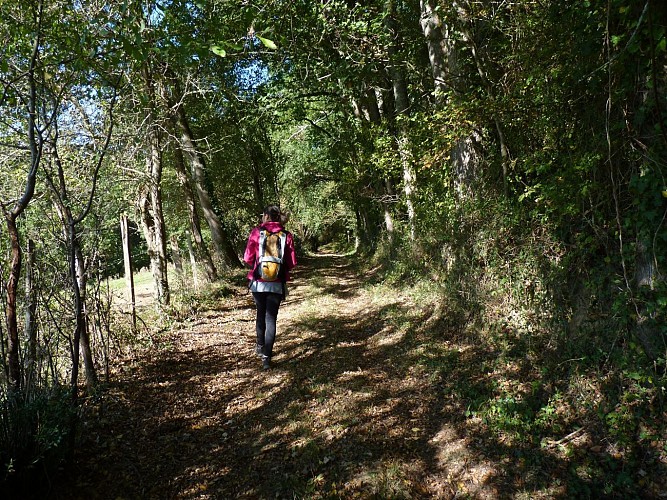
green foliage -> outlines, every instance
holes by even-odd
[[[350,166],[344,157],[350,152],[338,145],[336,154],[332,154],[331,142],[337,143],[337,138],[333,138],[317,128],[303,132],[297,128],[276,135],[276,140],[282,145],[279,155],[284,160],[278,180],[282,201],[294,215],[291,222],[293,228],[308,250],[314,250],[323,245],[332,243],[340,251],[348,250],[355,245],[350,237],[355,229],[356,222],[353,208],[356,200],[348,182],[353,182],[355,173],[350,171]]]
[[[37,493],[36,484],[45,484],[47,476],[54,474],[65,458],[70,444],[69,438],[76,412],[71,403],[69,392],[58,386],[47,390],[41,389],[29,393],[27,398],[18,399],[4,392],[0,401],[0,466],[2,467],[0,479],[4,491],[14,492],[18,494]]]
[[[45,153],[54,145],[56,124],[66,203],[76,217],[86,209],[112,86],[121,94],[111,152],[102,166],[89,217],[80,223],[80,241],[90,270],[106,265],[100,276],[120,273],[122,261],[117,217],[137,203],[137,187],[146,185],[144,123],[148,107],[160,127],[164,172],[161,180],[167,233],[181,237],[189,228],[189,212],[173,167],[175,135],[166,96],[182,100],[206,167],[206,181],[214,206],[235,248],[240,250],[263,205],[276,202],[293,212],[289,227],[304,248],[350,251],[359,243],[383,266],[383,279],[394,285],[416,283],[437,291],[458,329],[475,335],[498,356],[489,370],[528,359],[541,369],[531,372],[530,389],[509,383],[466,394],[472,411],[496,434],[534,442],[570,429],[577,417],[603,429],[609,439],[626,447],[638,433],[659,434],[655,421],[664,385],[667,291],[664,276],[667,255],[665,65],[667,54],[665,9],[656,2],[470,2],[435,2],[448,44],[444,93],[434,97],[433,74],[417,2],[273,1],[261,5],[223,1],[208,2],[120,2],[95,11],[92,4],[52,2],[41,16],[37,83]],[[28,166],[25,69],[38,31],[36,6],[0,1],[0,78],[3,90],[0,100],[0,200],[6,208],[21,195]],[[48,179],[60,185],[52,156],[40,166],[36,199],[21,218],[21,238],[37,240],[41,329],[59,350],[57,365],[68,353],[62,332],[71,326],[68,255]],[[197,312],[199,299],[189,291],[176,296],[170,315],[181,320]],[[588,396],[578,400],[576,376],[616,381]],[[394,91],[404,82],[410,111],[396,117]],[[608,494],[630,491],[622,474],[606,486]],[[406,151],[416,175],[413,187],[404,181]],[[135,267],[147,264],[145,252],[135,240]],[[157,96],[149,103],[145,70],[153,80]],[[469,163],[456,165],[451,155],[462,148]],[[173,79],[183,84],[182,95],[171,95]],[[378,494],[393,494],[378,481]],[[574,409],[575,417],[563,416],[563,408]],[[47,435],[39,446],[51,450]]]

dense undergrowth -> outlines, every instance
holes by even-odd
[[[28,393],[29,398],[18,399],[14,397],[3,395],[0,410],[0,462],[2,469],[0,480],[1,489],[10,497],[16,492],[26,490],[26,486],[38,482],[47,486],[51,478],[57,475],[60,469],[67,459],[67,455],[71,450],[69,438],[73,421],[76,417],[71,405],[71,396],[65,388],[53,387],[49,390],[35,390]]]
[[[422,288],[425,302],[434,298],[442,326],[431,331],[435,352],[443,341],[442,331],[453,331],[484,353],[475,371],[477,379],[456,395],[465,400],[468,421],[503,442],[528,470],[544,467],[545,452],[567,464],[567,491],[571,496],[657,497],[666,493],[667,454],[665,349],[657,360],[650,360],[635,333],[636,318],[632,304],[620,286],[622,269],[608,255],[591,255],[589,247],[563,244],[542,220],[531,224],[501,213],[503,208],[487,206],[480,210],[461,211],[451,220],[438,225],[439,232],[424,235],[417,245],[385,245],[375,254],[385,280],[394,286]],[[426,361],[434,374],[449,369],[446,358]],[[656,321],[664,320],[664,308],[656,308],[652,319]]]

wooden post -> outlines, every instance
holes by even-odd
[[[133,271],[129,233],[129,227],[127,215],[123,213],[120,221],[124,260],[125,277],[128,289],[128,293],[130,302],[130,309],[132,320],[132,326],[134,332],[136,329],[136,314],[135,293],[133,277]]]

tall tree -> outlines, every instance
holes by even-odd
[[[140,190],[137,202],[144,234],[147,243],[158,303],[167,306],[170,302],[170,294],[167,270],[167,240],[163,209],[161,180],[163,171],[163,156],[161,134],[162,127],[159,122],[159,103],[157,99],[158,91],[155,87],[161,83],[156,81],[154,70],[154,65],[147,60],[142,64],[141,71],[142,81],[146,99],[145,103],[146,119],[146,181]]]
[[[415,210],[414,201],[416,185],[416,175],[409,133],[409,124],[410,104],[405,73],[405,60],[401,57],[402,45],[402,37],[397,19],[396,0],[388,0],[386,4],[385,23],[389,38],[388,55],[388,72],[392,86],[394,101],[394,116],[397,122],[396,145],[403,172],[403,189],[405,197],[411,239],[415,240]]]
[[[123,28],[126,32],[116,34],[128,52],[129,60],[127,79],[132,86],[135,102],[139,102],[143,137],[141,142],[144,148],[136,152],[140,155],[135,160],[145,162],[144,174],[135,202],[136,208],[147,246],[154,283],[157,302],[160,306],[169,305],[171,297],[167,269],[167,237],[163,206],[162,182],[164,165],[163,150],[163,133],[166,121],[161,104],[161,87],[164,83],[164,72],[161,48],[165,35],[160,24],[164,12],[158,4],[135,1],[124,5],[129,17]]]
[[[205,219],[210,230],[217,254],[224,264],[229,267],[241,267],[240,261],[231,239],[225,230],[213,206],[210,193],[207,188],[206,171],[206,163],[203,156],[199,150],[186,113],[179,82],[172,78],[172,83],[177,100],[173,106],[175,123],[180,133],[180,145],[190,164],[192,176],[201,208]]]
[[[208,281],[211,282],[217,279],[217,272],[212,258],[206,246],[201,230],[201,225],[194,194],[192,189],[190,177],[186,168],[184,156],[179,143],[174,148],[174,165],[181,190],[186,202],[189,217],[190,227],[190,231],[194,244],[194,252],[195,262],[203,266]]]
[[[436,0],[420,0],[421,12],[421,17],[420,22],[426,41],[433,79],[435,95],[437,101],[441,101],[445,99],[445,92],[452,84],[454,78],[452,70],[456,67],[455,60],[455,54],[453,44],[453,39],[448,28],[443,22],[438,12],[439,9]]]
[[[68,131],[77,139],[70,143],[70,149],[76,142],[85,144],[84,148],[90,149],[95,154],[90,158],[89,173],[91,180],[87,196],[75,196],[69,187],[64,164],[60,154],[60,127],[56,122],[54,135],[48,149],[52,165],[45,170],[47,182],[50,188],[55,209],[61,221],[64,239],[68,255],[70,281],[72,289],[75,326],[72,344],[72,391],[76,395],[79,369],[79,348],[81,348],[88,387],[93,389],[98,380],[89,337],[87,299],[88,272],[82,247],[80,226],[90,213],[95,199],[100,170],[110,143],[114,123],[113,110],[116,99],[116,94],[114,89],[105,110],[91,108],[83,105],[72,90],[69,94],[70,112],[79,118],[77,122],[81,124],[81,129]],[[105,123],[95,124],[89,115],[105,111],[108,115],[106,131],[97,129]],[[81,198],[81,207],[74,206],[76,198]],[[79,154],[77,161],[86,158],[89,154]],[[75,158],[78,155],[67,155]]]
[[[464,78],[464,68],[459,66],[457,52],[461,50],[456,41],[455,24],[450,20],[458,19],[460,23],[465,21],[459,17],[461,10],[455,2],[449,5],[447,10],[442,10],[435,0],[421,0],[421,25],[426,42],[433,80],[435,99],[434,112],[447,112],[451,95],[469,92],[474,86],[474,82]],[[458,193],[463,194],[466,190],[475,180],[475,175],[480,159],[475,147],[481,139],[477,131],[464,130],[463,135],[457,131],[452,134],[455,139],[449,159],[452,164],[452,170],[455,174],[454,181]]]
[[[10,242],[10,260],[9,275],[6,287],[7,299],[6,306],[7,328],[8,381],[13,390],[20,390],[22,380],[17,312],[17,297],[22,261],[22,251],[17,219],[25,211],[34,195],[37,173],[41,163],[44,143],[44,135],[51,125],[52,121],[38,122],[39,111],[43,105],[42,84],[45,71],[41,57],[44,50],[44,6],[42,1],[29,3],[25,12],[15,10],[11,14],[26,32],[19,32],[17,37],[9,40],[10,46],[25,53],[10,54],[5,61],[11,73],[3,75],[3,92],[0,103],[4,106],[10,100],[23,103],[23,117],[15,116],[24,127],[25,136],[20,141],[29,150],[24,189],[16,200],[1,203]]]

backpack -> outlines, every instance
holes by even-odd
[[[263,226],[260,230],[258,253],[258,262],[255,271],[255,279],[260,279],[271,282],[276,281],[285,282],[285,267],[283,264],[284,253],[286,244],[287,233],[284,229],[273,233]]]

